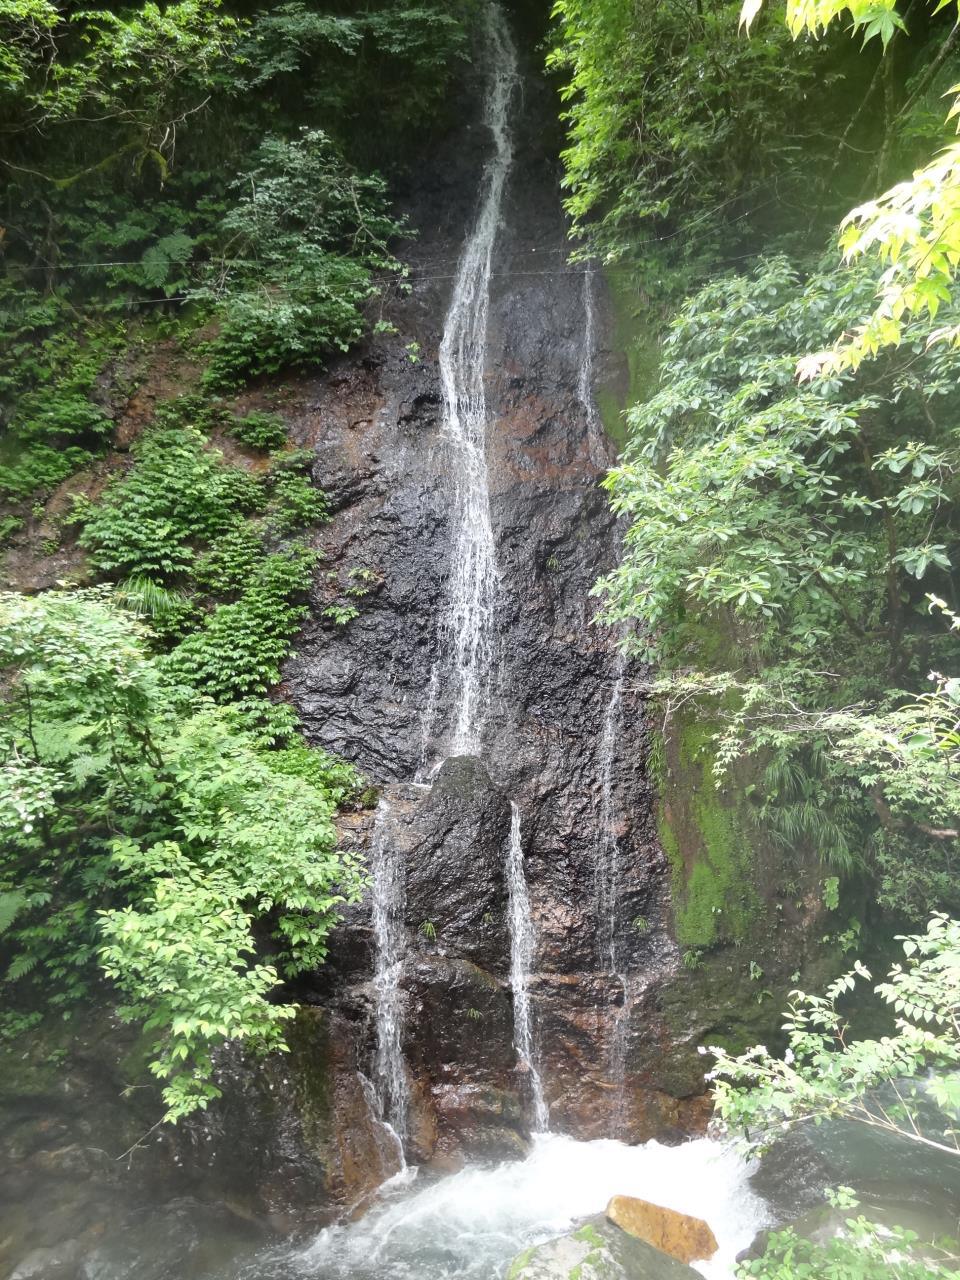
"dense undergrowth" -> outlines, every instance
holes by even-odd
[[[0,801],[7,837],[0,866],[0,909],[9,983],[32,982],[49,1007],[66,1010],[92,990],[98,969],[116,984],[123,1018],[142,1020],[154,1046],[153,1072],[163,1081],[167,1115],[174,1119],[217,1095],[210,1050],[220,1041],[240,1038],[254,1051],[276,1048],[292,1007],[273,998],[280,981],[321,962],[338,903],[355,898],[363,884],[360,867],[337,852],[332,818],[339,805],[356,796],[360,780],[350,767],[304,744],[290,709],[267,698],[301,620],[316,558],[301,534],[325,515],[323,497],[304,474],[306,456],[279,444],[282,420],[263,413],[236,418],[194,396],[163,406],[99,502],[77,502],[72,515],[92,573],[105,585],[0,597],[0,662],[9,683],[1,725],[6,757]],[[228,464],[208,436],[213,424],[242,438],[274,447],[256,470]]]
[[[723,947],[747,945],[752,978],[776,949],[791,899],[836,951],[889,950],[898,926],[930,925],[901,939],[906,958],[867,996],[868,971],[859,960],[820,997],[793,990],[785,1017],[786,1054],[712,1046],[719,1118],[755,1148],[771,1144],[793,1126],[833,1121],[866,1125],[956,1159],[960,1107],[956,1071],[960,981],[956,863],[960,833],[960,679],[957,674],[960,462],[960,322],[955,275],[960,261],[960,151],[954,132],[960,63],[956,4],[869,0],[797,0],[638,6],[618,0],[557,0],[554,66],[565,75],[567,204],[586,255],[633,279],[641,327],[660,327],[660,378],[627,410],[628,444],[605,484],[627,530],[619,565],[596,587],[605,621],[639,620],[637,652],[652,664],[651,692],[662,718],[663,843],[672,865],[676,931],[688,968],[724,964]],[[833,1197],[836,1227],[824,1243],[801,1222],[773,1235],[737,1273],[775,1280],[957,1275],[958,1244],[873,1222],[843,1187]],[[850,1027],[852,1011],[883,1029],[877,1035]],[[790,943],[785,958],[799,969],[800,946]]]
[[[954,566],[957,554],[958,352],[950,338],[959,317],[935,249],[926,293],[887,303],[898,247],[925,229],[922,201],[865,207],[845,233],[846,259],[833,246],[835,223],[853,201],[905,177],[951,136],[941,94],[960,77],[951,6],[869,6],[826,6],[786,27],[783,4],[753,5],[750,38],[740,25],[740,3],[642,7],[558,0],[555,66],[566,73],[568,206],[588,252],[632,271],[647,304],[643,322],[662,320],[660,385],[627,412],[630,435],[623,459],[607,480],[614,508],[630,522],[621,564],[599,587],[604,617],[641,619],[668,722],[693,717],[716,727],[704,759],[727,789],[737,762],[753,761],[747,809],[758,832],[801,863],[812,855],[862,896],[864,883],[884,907],[921,922],[931,909],[960,906],[953,874],[960,798],[950,726],[957,709]],[[837,9],[861,25],[857,43],[829,17]]]
[[[222,389],[253,375],[318,362],[356,340],[368,323],[365,305],[378,290],[397,287],[399,267],[387,244],[403,229],[390,211],[382,170],[402,174],[413,127],[443,127],[445,90],[466,50],[472,3],[411,5],[382,0],[356,12],[333,3],[287,2],[260,7],[186,3],[77,10],[69,5],[4,0],[0,8],[0,140],[2,252],[0,283],[0,420],[6,440],[0,460],[1,533],[9,535],[24,516],[8,502],[45,494],[107,443],[119,355],[145,324],[150,336],[196,334],[206,353],[205,382]]]
[[[143,1024],[170,1119],[215,1098],[213,1050],[230,1039],[259,1052],[279,1047],[292,1009],[279,992],[283,981],[321,962],[338,907],[361,892],[362,869],[338,850],[332,819],[338,807],[362,799],[355,771],[303,742],[292,710],[271,698],[315,574],[309,529],[325,518],[325,499],[308,474],[309,455],[288,446],[284,418],[265,411],[234,413],[226,397],[252,378],[323,363],[375,324],[377,293],[402,287],[402,270],[390,246],[409,231],[391,209],[388,180],[401,179],[425,127],[444,127],[448,86],[467,50],[473,4],[315,3],[76,7],[44,1],[0,0],[0,138],[2,257],[0,288],[0,545],[30,551],[33,526],[45,520],[78,549],[69,580],[42,594],[0,596],[1,718],[0,952],[16,1010],[3,1020],[10,1035],[107,987],[124,1018]],[[171,367],[191,366],[194,391],[165,401],[121,435],[130,397],[150,374],[156,348]],[[326,606],[331,625],[348,623],[367,587],[360,567],[343,597]]]

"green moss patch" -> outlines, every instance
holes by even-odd
[[[721,794],[713,772],[714,754],[712,739],[716,727],[708,721],[679,721],[666,748],[669,767],[660,814],[660,837],[673,871],[673,891],[677,942],[684,948],[708,948],[722,941],[743,941],[760,906],[754,883],[755,858],[745,816],[740,811],[741,800]]]

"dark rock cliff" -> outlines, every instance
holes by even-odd
[[[409,1152],[420,1161],[515,1151],[529,1113],[527,1084],[513,1049],[504,867],[509,799],[519,805],[526,875],[538,940],[529,989],[551,1124],[586,1138],[619,1132],[636,1140],[692,1120],[681,1101],[703,1090],[691,1045],[671,1031],[658,1009],[658,992],[679,964],[668,921],[668,872],[656,835],[640,674],[626,668],[611,758],[604,758],[604,723],[620,669],[613,634],[592,624],[591,585],[614,559],[617,533],[598,482],[610,453],[582,399],[582,365],[586,357],[585,268],[569,265],[556,158],[556,101],[536,69],[527,66],[513,121],[515,153],[493,260],[486,365],[490,499],[499,575],[492,698],[478,759],[448,760],[432,783],[421,783],[442,756],[449,690],[433,681],[452,534],[454,479],[443,424],[437,355],[460,248],[472,220],[490,137],[471,111],[418,181],[410,295],[387,300],[383,315],[396,329],[318,380],[296,416],[295,436],[316,453],[314,476],[329,496],[332,518],[318,539],[323,555],[311,616],[286,671],[286,687],[312,741],[355,762],[390,796],[406,868],[405,1054],[413,1099]],[[355,1066],[366,1071],[371,1060],[373,947],[369,902],[351,912],[332,941],[330,964],[303,996],[341,1014],[354,1031]],[[630,975],[629,995],[603,955],[597,879],[604,825],[612,825],[617,845],[615,916],[619,972]],[[352,581],[368,584],[354,620],[339,626],[323,610]],[[602,290],[597,291],[597,370],[607,381],[617,378],[616,362],[603,351],[605,320]],[[372,821],[345,825],[344,843],[366,849]],[[619,1085],[613,1045],[618,1030],[625,1040]],[[463,101],[477,103],[478,85],[466,82]]]

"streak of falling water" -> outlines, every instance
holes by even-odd
[[[616,975],[622,986],[623,996],[622,1003],[614,1018],[608,1052],[608,1068],[611,1082],[614,1086],[610,1136],[616,1138],[624,1133],[626,1126],[626,1062],[631,1019],[637,995],[637,981],[624,973]]]
[[[622,697],[626,660],[623,654],[619,652],[612,685],[602,724],[598,763],[600,794],[597,817],[597,840],[595,860],[595,894],[598,948],[601,961],[612,974],[618,972],[619,952],[617,922],[617,911],[620,892],[620,851],[617,830],[618,816],[614,782],[614,770],[620,738]]]
[[[536,1065],[529,992],[529,980],[535,945],[535,935],[524,869],[519,808],[511,801],[511,822],[506,862],[511,950],[510,976],[514,1010],[514,1045],[521,1065],[529,1074],[536,1132],[546,1132],[549,1124],[549,1111],[545,1098],[542,1080]]]
[[[584,329],[581,360],[578,373],[577,396],[584,410],[587,426],[587,437],[590,460],[598,467],[607,468],[608,462],[605,433],[594,395],[593,388],[596,339],[595,276],[593,265],[588,264],[583,276]]]
[[[364,1099],[372,1122],[380,1127],[387,1147],[390,1149],[397,1163],[392,1175],[389,1170],[389,1162],[384,1159],[384,1151],[380,1149],[381,1165],[381,1183],[386,1181],[388,1177],[407,1174],[408,1168],[402,1143],[392,1125],[380,1118],[380,1101],[372,1081],[362,1072],[357,1072]]]
[[[494,152],[484,171],[478,214],[461,256],[440,347],[439,362],[444,409],[442,432],[450,447],[456,485],[452,551],[447,604],[440,622],[440,660],[449,659],[453,676],[452,727],[448,749],[450,755],[477,753],[487,702],[493,658],[493,616],[498,585],[498,574],[491,516],[486,449],[488,417],[484,383],[490,275],[505,186],[514,156],[509,124],[510,105],[518,83],[516,55],[502,11],[494,2],[484,11],[490,73],[485,99],[485,124],[493,136]]]
[[[376,815],[371,847],[372,879],[372,920],[376,953],[374,984],[375,995],[376,1043],[373,1067],[373,1082],[381,1120],[392,1129],[401,1148],[405,1137],[409,1097],[406,1069],[403,1054],[404,1007],[400,984],[405,951],[404,913],[405,893],[403,857],[392,837],[392,810],[388,801],[381,798]]]
[[[614,1089],[612,1097],[611,1135],[615,1137],[624,1130],[625,1106],[626,1061],[629,1030],[635,995],[630,975],[621,971],[621,953],[618,929],[618,909],[621,890],[620,849],[617,828],[619,815],[614,783],[614,771],[621,734],[623,689],[626,664],[626,657],[620,652],[617,657],[613,681],[602,724],[598,764],[600,795],[597,816],[597,841],[595,853],[595,904],[599,958],[606,971],[616,976],[622,990],[622,1003],[612,1010],[608,1047],[608,1074]]]

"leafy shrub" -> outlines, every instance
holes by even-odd
[[[38,493],[51,490],[92,460],[93,456],[89,451],[75,446],[60,449],[47,445],[37,444],[20,449],[15,462],[9,465],[0,465],[0,493],[11,499],[24,499]]]
[[[241,417],[233,419],[227,426],[229,433],[242,444],[250,448],[267,451],[271,451],[283,448],[287,439],[287,430],[283,419],[277,414],[254,410]]]
[[[327,517],[327,508],[324,494],[311,484],[310,480],[298,470],[296,461],[292,466],[285,463],[281,455],[269,478],[270,497],[267,510],[267,520],[270,527],[275,533],[284,534],[323,520]]]
[[[194,427],[160,427],[148,431],[133,447],[134,462],[129,471],[112,485],[98,505],[86,508],[82,516],[84,526],[79,541],[89,552],[92,565],[105,573],[165,578],[184,573],[195,560],[197,543],[215,538],[237,522],[239,513],[256,509],[263,501],[257,481],[239,469],[224,467],[221,453],[208,447],[204,435]]]
[[[332,814],[349,778],[323,757],[312,767],[299,749],[276,766],[235,718],[164,679],[159,662],[145,655],[145,630],[100,590],[0,596],[0,667],[9,695],[0,709],[0,811],[6,836],[0,854],[0,908],[11,981],[35,975],[49,1004],[63,1005],[83,993],[98,961],[124,997],[120,1016],[146,1022],[155,1034],[153,1071],[163,1082],[168,1118],[175,1118],[219,1095],[211,1080],[213,1045],[234,1038],[259,1051],[283,1047],[282,1028],[293,1009],[270,998],[280,978],[321,962],[339,902],[356,898],[362,882],[357,867],[336,853]],[[254,942],[253,929],[272,939],[273,956],[262,958]]]
[[[237,601],[216,606],[200,630],[188,637],[164,661],[165,670],[224,703],[262,694],[280,680],[280,667],[306,610],[302,598],[311,583],[315,553],[296,545],[262,559]]]
[[[196,586],[212,595],[228,597],[242,592],[249,583],[257,566],[265,554],[262,537],[252,521],[238,521],[212,541],[208,549],[198,556],[192,568],[192,579]]]
[[[349,166],[332,140],[320,130],[304,130],[295,142],[269,136],[260,146],[254,167],[231,184],[241,197],[223,219],[221,231],[230,253],[195,297],[213,303],[220,330],[211,345],[207,381],[214,387],[231,387],[243,376],[317,364],[334,351],[346,350],[366,329],[362,305],[372,293],[374,268],[396,269],[386,243],[403,229],[387,212],[385,185],[379,177],[361,177]]]
[[[751,233],[758,188],[776,201],[779,223],[794,217],[792,194],[809,217],[811,175],[821,154],[830,155],[828,135],[840,132],[831,119],[830,85],[838,77],[829,42],[792,41],[782,24],[773,24],[767,39],[747,41],[738,32],[740,0],[697,5],[632,3],[628,0],[559,0],[553,7],[558,30],[550,63],[569,77],[562,91],[569,142],[564,152],[566,204],[578,233],[587,235],[596,251],[613,258],[646,256],[661,227],[689,228],[688,234],[668,234],[667,251],[705,257]],[[823,138],[810,137],[808,98],[816,92]]]

